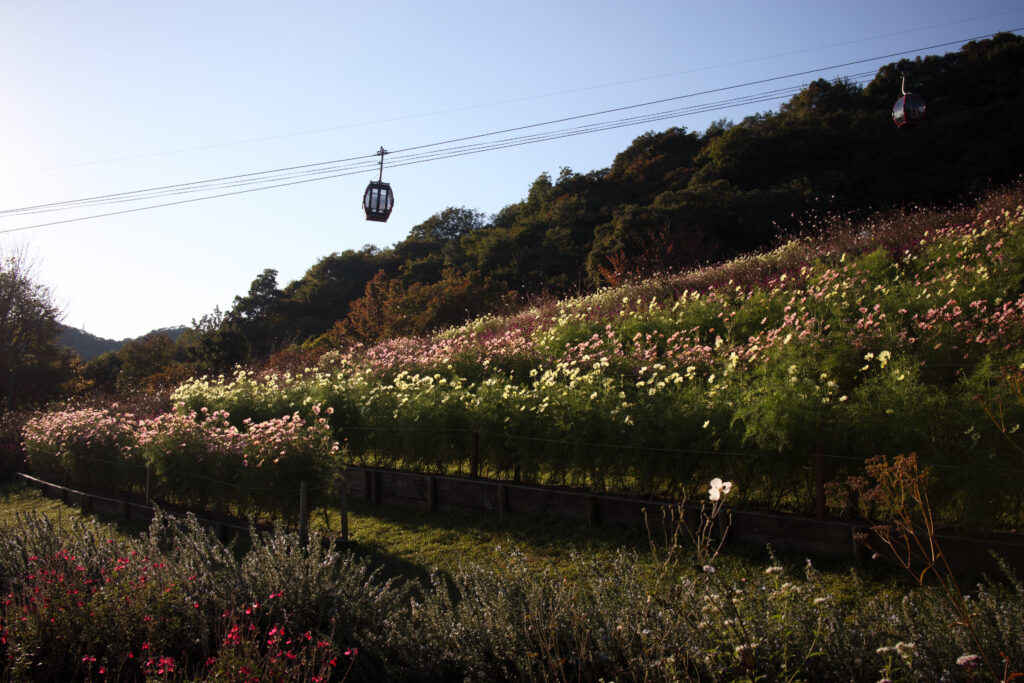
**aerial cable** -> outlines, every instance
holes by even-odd
[[[990,33],[985,35],[941,43],[833,65],[706,90],[588,113],[473,135],[396,150],[395,153],[399,153],[441,146],[463,141],[487,137],[598,116],[711,94],[778,81],[890,58],[983,39],[991,37],[996,33]],[[280,171],[326,165],[348,161],[369,158],[365,155],[342,160],[323,162],[226,177],[228,179],[275,173]],[[16,210],[0,211],[0,216],[20,212],[21,208]],[[1002,32],[1015,32],[1024,30],[1023,26]],[[196,183],[185,183],[180,186],[190,185],[214,181],[196,181]],[[136,192],[146,192],[149,190],[141,190]]]
[[[155,199],[160,197],[210,191],[227,188],[270,183],[290,179],[335,173],[342,170],[352,170],[361,172],[374,167],[376,162],[358,164],[350,164],[336,167],[285,173],[271,176],[233,180],[226,178],[221,181],[201,181],[208,184],[200,186],[196,183],[177,185],[96,197],[59,203],[42,205],[0,212],[0,217],[7,215],[26,215],[112,204],[117,204]]]
[[[269,171],[121,193],[51,204],[47,204],[0,212],[0,215],[26,215],[93,206],[118,204],[197,192],[205,192],[257,184],[278,183],[285,180],[314,176],[338,177],[345,170],[363,171],[372,169],[378,163],[366,156],[351,158],[359,161],[343,160],[298,166]],[[402,155],[400,165],[407,165],[483,151],[487,151],[576,135],[586,132],[596,132],[657,121],[684,115],[772,100],[799,92],[799,85],[661,112],[655,112],[617,120],[591,123],[576,128],[542,132],[507,139]],[[868,77],[870,71],[847,78]],[[342,161],[350,161],[344,165],[327,166]]]
[[[314,163],[161,187],[0,211],[0,217],[55,210],[63,210],[98,204],[120,202],[129,196],[135,201],[188,192],[202,192],[238,185],[263,183],[264,186],[124,210],[2,230],[0,234],[157,208],[317,181],[365,172],[365,167],[355,170],[342,170],[347,167],[327,168],[306,173],[302,170],[349,162],[353,169],[360,160],[373,158],[377,155],[363,155],[339,160]],[[551,125],[625,111],[807,75],[983,39],[996,35],[991,33],[980,36],[935,44],[928,46],[758,80],[584,114],[567,117],[395,150],[396,155]],[[466,151],[436,150],[437,156],[429,156],[416,160],[399,161],[392,166],[408,165],[544,141],[638,124],[621,120],[617,122],[596,123],[593,130],[551,132],[530,140],[528,135],[518,139],[485,143],[478,148]],[[296,171],[301,175],[316,175],[286,182],[277,182],[295,176],[280,176],[287,171]],[[683,114],[655,114],[645,123]],[[723,107],[719,105],[695,111],[708,111]],[[1000,32],[1022,32],[1023,27]],[[225,185],[215,185],[228,181],[239,181]]]
[[[308,183],[323,180],[361,174],[373,169],[376,163],[367,168],[356,170],[264,186],[186,199],[182,199],[164,203],[91,215],[8,229],[0,230],[0,234],[11,233],[93,219],[138,212],[151,209],[162,208],[207,200]],[[416,159],[391,164],[392,167],[413,165],[500,149],[520,146],[540,142],[586,134],[593,131],[580,130],[537,140],[519,140],[512,142],[496,142],[458,152],[441,154],[444,150]],[[636,123],[620,123],[605,129],[625,127]],[[667,115],[662,118],[672,118],[676,117]]]
[[[365,173],[365,170],[340,173],[335,175],[301,180],[254,188],[212,195],[179,200],[159,204],[133,208],[93,215],[61,220],[40,224],[8,229],[0,230],[0,234],[9,233],[93,219],[137,212],[152,209],[197,202],[205,200],[249,193],[270,189],[307,183],[325,179]]]
[[[1000,16],[1022,12],[1024,8],[1005,11],[976,16],[922,27],[797,50],[667,73],[539,94],[429,112],[424,112],[386,119],[359,122],[322,128],[176,149],[90,161],[44,168],[7,172],[0,175],[11,175],[35,173],[168,155],[213,149],[322,133],[370,125],[377,125],[413,119],[459,112],[614,87],[751,63],[812,52],[939,28]]]
[[[645,122],[679,117],[682,110],[673,110],[646,116],[608,122],[600,122],[562,131],[554,131],[464,146],[460,148],[442,149],[410,156],[390,166],[406,166],[530,144],[628,126],[637,125],[637,119],[650,119]],[[334,169],[318,171],[315,177],[234,191],[103,213],[2,230],[0,234],[15,232],[137,212],[152,209],[161,208],[207,200],[308,183],[322,180],[361,174],[377,166],[378,162],[374,161],[360,169],[334,173]],[[761,101],[771,101],[777,98],[777,91],[772,91],[766,96],[750,96],[728,100],[724,106],[713,103],[685,108],[686,113],[696,113]],[[800,86],[781,90],[800,91]],[[305,166],[316,166],[321,164],[311,164]]]
[[[561,118],[539,123],[531,124],[439,142],[396,150],[397,153],[495,135],[576,120],[650,106],[705,95],[792,78],[798,77],[900,56],[917,52],[988,38],[996,34],[985,35],[961,40],[951,41],[859,60],[772,77],[676,96],[584,114]],[[1009,30],[1009,32],[1024,31],[1024,27]]]
[[[609,121],[591,123],[573,128],[549,131],[522,136],[416,153],[398,157],[392,165],[404,166],[491,151],[664,120],[685,115],[774,100],[781,96],[798,93],[802,86],[790,87],[703,104]],[[266,178],[267,173],[227,177],[224,181],[197,187],[200,183],[190,183],[134,192],[100,196],[94,198],[8,211],[2,213],[26,215],[93,206],[120,204],[197,192],[204,192],[259,184],[276,183],[259,189],[269,189],[293,184],[279,181],[316,176],[312,180],[334,178],[372,170],[377,161],[365,161],[331,168],[309,168],[322,164],[307,165],[293,168],[306,169]],[[849,77],[853,78],[869,76],[868,72]],[[203,198],[213,198],[237,193],[226,193]]]
[[[364,155],[331,161],[321,162],[243,174],[157,187],[140,190],[98,196],[77,200],[73,200],[0,211],[0,215],[14,214],[35,209],[64,205],[68,205],[102,199],[115,198],[132,195],[154,192],[161,190],[180,188],[236,179],[246,178],[282,172],[356,161],[363,159],[374,159],[377,155]]]

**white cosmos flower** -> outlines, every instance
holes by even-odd
[[[718,501],[724,495],[728,494],[732,487],[732,483],[727,481],[723,482],[721,478],[717,477],[711,480],[708,493],[710,501]]]

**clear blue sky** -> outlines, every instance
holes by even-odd
[[[38,0],[0,3],[0,211],[372,154],[381,146],[396,150],[785,75],[1024,26],[1024,4],[1019,0],[935,0],[836,2],[780,0],[661,1],[375,2],[90,2]],[[3,248],[25,247],[66,313],[65,323],[107,338],[135,336],[156,328],[188,323],[218,306],[225,311],[264,268],[276,268],[281,286],[298,278],[322,256],[371,243],[384,248],[404,238],[412,227],[448,206],[466,206],[489,214],[523,198],[533,179],[567,166],[579,173],[604,168],[639,134],[675,125],[702,132],[713,120],[777,109],[779,99],[529,145],[384,170],[396,193],[396,207],[388,224],[365,222],[360,211],[361,192],[375,171],[228,197],[2,234]],[[875,71],[886,59],[520,133],[544,131],[806,84],[811,80]],[[181,195],[154,201],[19,216],[0,215],[0,231],[196,196]],[[953,45],[920,52],[936,55],[959,48]]]

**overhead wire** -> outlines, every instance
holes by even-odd
[[[687,107],[587,124],[580,126],[458,146],[456,144],[616,113],[793,78],[805,76],[986,38],[996,34],[990,34],[941,43],[823,67],[634,104],[404,148],[393,151],[388,167],[399,167],[430,162],[660,121],[673,118],[773,100],[799,91],[802,87],[790,87]],[[0,210],[0,218],[113,205],[197,193],[207,193],[227,189],[231,191],[96,214],[0,230],[0,234],[9,233],[166,207],[296,185],[364,173],[377,167],[377,154],[372,154],[190,182],[6,210]],[[845,77],[849,80],[867,77],[871,72]],[[1008,30],[1012,32],[1023,31],[1023,27]]]
[[[376,154],[342,160],[298,166],[154,188],[10,210],[0,212],[0,216],[26,215],[147,200],[176,195],[253,185],[258,187],[75,218],[0,231],[6,233],[193,202],[363,173],[377,168]],[[401,155],[389,162],[389,167],[401,167],[558,139],[664,120],[686,115],[775,100],[782,96],[796,94],[803,86],[794,86],[725,100],[569,128],[471,144]],[[350,162],[341,166],[319,167],[342,162]],[[871,74],[856,74],[855,79]]]
[[[752,58],[641,77],[489,102],[370,121],[366,121],[266,136],[104,159],[22,171],[19,173],[33,173],[65,169],[213,149],[317,134],[369,125],[376,125],[523,102],[545,98],[572,94],[696,73],[802,54],[880,39],[893,37],[995,17],[1024,12],[1023,8],[969,17],[911,29],[827,44]],[[20,172],[7,172],[0,175],[12,175]]]
[[[250,173],[86,198],[0,211],[0,216],[24,215],[155,198],[163,196],[284,180],[298,177],[319,175],[349,170],[360,172],[377,167],[376,154]],[[477,144],[483,147],[466,146],[450,147],[435,152],[407,153],[449,143],[435,143],[393,152],[389,166],[403,165],[452,156],[456,156],[475,151],[485,151],[523,144],[650,122],[691,114],[768,101],[797,93],[803,86],[791,86],[770,91],[676,109],[609,121],[587,124],[583,127],[557,130]],[[866,72],[847,77],[858,82],[873,72]],[[498,134],[493,133],[450,141],[455,142]],[[398,159],[405,159],[405,164],[394,164]],[[530,124],[534,127],[547,124]]]

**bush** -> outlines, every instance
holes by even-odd
[[[144,466],[139,459],[134,425],[131,416],[118,414],[106,409],[85,408],[40,414],[26,422],[23,433],[26,459],[33,472],[62,482],[100,490],[130,489],[140,481],[139,473]]]
[[[911,589],[866,583],[856,577],[821,576],[809,563],[802,572],[785,568],[775,560],[739,565],[680,543],[653,547],[653,558],[623,551],[606,558],[574,556],[571,578],[512,549],[499,550],[488,565],[466,565],[449,576],[435,575],[429,583],[400,583],[351,553],[335,551],[315,537],[303,548],[297,535],[279,530],[256,538],[251,549],[239,556],[190,519],[176,521],[158,513],[148,532],[135,539],[110,538],[77,517],[58,529],[47,518],[29,515],[4,528],[0,541],[0,656],[6,677],[65,680],[137,680],[160,677],[178,680],[459,680],[637,680],[668,681],[795,680],[875,680],[880,676],[910,680],[993,680],[970,655],[1005,653],[1011,674],[1024,662],[1024,587],[1011,576],[974,585],[968,599],[975,641],[941,592],[928,585]]]

